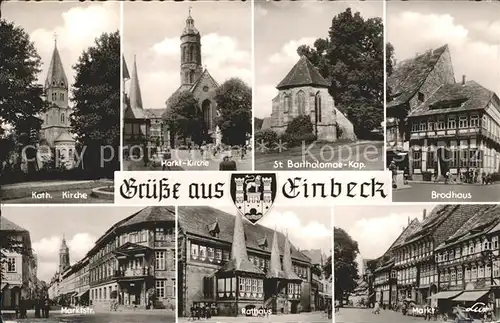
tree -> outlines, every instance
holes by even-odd
[[[263,123],[264,120],[260,118],[255,117],[254,120],[254,133],[260,130],[261,130]]]
[[[305,55],[318,70],[323,77],[330,82],[329,92],[335,100],[336,106],[340,111],[344,113],[353,124],[358,138],[368,137],[371,131],[379,126],[383,120],[384,112],[383,96],[384,92],[384,77],[383,24],[381,18],[374,18],[364,19],[359,12],[353,14],[350,7],[333,18],[327,39],[317,39],[313,48],[303,45],[298,48],[299,54]]]
[[[393,72],[395,67],[393,63],[394,57],[394,48],[392,44],[387,42],[386,47],[386,76],[387,78],[391,76]],[[391,98],[392,89],[390,87],[387,82],[386,90],[387,102],[389,102]]]
[[[302,115],[295,118],[288,124],[285,133],[297,136],[301,136],[311,134],[313,133],[313,125],[309,116],[303,115]]]
[[[41,60],[29,36],[22,28],[4,20],[0,20],[0,62],[0,123],[10,125],[14,134],[15,142],[20,154],[23,148],[37,141],[42,122],[37,116],[48,108],[49,103],[43,100],[43,87],[37,83],[37,77],[41,70]],[[1,162],[10,155],[4,151]],[[0,135],[3,135],[3,130],[0,130]]]
[[[118,31],[111,33],[105,33],[95,40],[95,45],[84,51],[73,68],[76,72],[75,83],[72,90],[74,107],[71,122],[72,129],[77,137],[77,141],[83,145],[84,153],[82,166],[85,172],[93,177],[112,177],[115,170],[119,169],[120,125],[120,36]],[[104,162],[112,157],[111,162]],[[113,156],[109,155],[113,149]]]
[[[325,274],[325,277],[330,277],[332,274],[332,256],[329,256],[324,266],[323,265],[323,270]]]
[[[342,229],[335,227],[334,230],[334,266],[335,288],[335,298],[338,300],[342,300],[351,292],[355,289],[357,279],[359,278],[358,273],[358,268],[356,258],[359,253],[358,245],[357,242],[352,239],[349,234]]]
[[[185,139],[190,138],[198,145],[207,139],[207,130],[204,122],[202,113],[198,101],[190,91],[183,91],[175,94],[167,101],[167,108],[163,116],[163,118],[169,129],[171,134],[171,146],[174,147],[174,140],[177,135],[182,137]]]
[[[222,135],[222,139],[225,144],[231,145],[244,145],[247,139],[247,135],[252,133],[252,88],[246,84],[241,80],[237,78],[231,78],[225,82],[217,89],[215,99],[220,114],[216,119],[216,123],[221,131]]]

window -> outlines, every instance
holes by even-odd
[[[215,252],[215,258],[219,263],[222,259],[222,250],[220,249],[216,249]]]
[[[467,116],[460,116],[459,119],[459,128],[467,128],[468,126],[468,121]]]
[[[240,292],[244,292],[245,290],[245,280],[247,279],[243,278],[239,278],[239,290]]]
[[[497,250],[499,245],[498,242],[498,237],[496,236],[492,238],[493,245],[493,249]]]
[[[315,103],[316,121],[319,122],[317,123],[322,122],[322,105],[320,93],[318,92],[315,97]]]
[[[164,298],[165,296],[165,281],[163,280],[159,280],[161,281],[156,281],[156,296],[159,298]]]
[[[207,247],[205,246],[200,246],[199,251],[200,251],[199,258],[200,256],[200,260],[205,260],[207,257]]]
[[[463,273],[461,268],[460,267],[457,271],[457,281],[461,281],[463,278]]]
[[[471,279],[477,279],[478,271],[477,272],[477,267],[472,267],[471,272]]]
[[[52,101],[57,101],[57,94],[56,93],[52,93],[51,98],[52,96]]]
[[[298,114],[299,116],[304,115],[305,115],[305,109],[306,101],[305,94],[303,91],[299,91],[297,94],[297,100]]]
[[[12,257],[8,257],[10,258],[7,258],[7,272],[16,272],[16,258]]]
[[[417,122],[412,122],[412,132],[417,132],[419,129],[419,123]]]
[[[488,264],[486,264],[485,267],[485,273],[484,277],[486,278],[490,278],[491,276],[491,266]]]
[[[155,268],[158,270],[165,270],[166,266],[165,265],[165,252],[161,251],[157,251],[156,253],[155,251]]]
[[[445,122],[444,118],[442,118],[440,117],[437,122],[437,130],[444,130],[446,126],[445,127]]]
[[[60,93],[60,97],[59,95],[60,98],[58,98],[62,101],[64,101],[64,93]]]
[[[456,127],[456,117],[454,116],[450,116],[452,117],[448,117],[448,129],[455,129]]]
[[[421,169],[422,161],[422,155],[421,151],[413,151],[412,154],[413,155],[412,157],[413,169]]]
[[[147,240],[147,232],[146,230],[142,230],[140,234],[140,242],[146,242]]]
[[[422,121],[420,122],[419,131],[426,131],[427,129],[427,123],[424,121]]]
[[[479,119],[478,115],[472,115],[470,118],[470,127],[479,127]]]
[[[167,239],[166,235],[165,230],[164,228],[156,228],[155,231],[155,241],[166,241]]]
[[[418,92],[418,99],[419,103],[421,103],[425,101],[425,96],[422,92]]]
[[[61,115],[61,123],[63,123],[64,125],[65,121],[65,117],[64,113],[62,114]]]

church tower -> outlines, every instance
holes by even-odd
[[[55,141],[62,133],[70,131],[70,110],[68,104],[69,99],[68,97],[69,89],[68,80],[64,70],[61,58],[57,46],[57,42],[55,39],[54,48],[47,75],[45,82],[45,91],[48,101],[53,104],[47,111],[43,118],[42,131],[43,135],[48,142],[50,146],[54,146]]]
[[[61,245],[59,252],[59,257],[60,261],[59,268],[59,273],[61,273],[69,267],[70,267],[69,249],[66,243],[64,236],[63,237]]]
[[[203,72],[201,57],[201,37],[199,31],[195,28],[193,19],[191,16],[191,10],[190,8],[188,17],[186,20],[186,25],[180,38],[181,40],[181,69],[180,73],[181,79],[181,86],[192,85],[200,78]]]

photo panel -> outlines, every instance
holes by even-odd
[[[49,322],[156,322],[176,322],[176,216],[174,207],[129,207],[89,205],[83,208],[68,205],[39,208],[24,206],[3,206],[0,227],[2,238],[2,268],[1,313],[6,322],[38,321],[42,318]],[[56,224],[47,227],[47,222]]]
[[[384,111],[383,104],[384,76],[383,20],[383,2],[280,1],[255,2],[255,91],[254,106],[255,128],[254,156],[256,170],[383,170],[383,127]]]
[[[251,2],[186,2],[124,3],[124,51],[123,80],[125,89],[123,143],[124,170],[252,170],[251,148],[252,126],[252,59]]]
[[[214,322],[224,321],[232,316],[244,321],[259,322],[332,322],[332,234],[331,209],[322,207],[293,209],[275,206],[271,212],[254,225],[233,206],[225,208],[215,208],[208,206],[197,207],[178,207],[178,308],[179,322],[184,322],[201,317],[210,319]]]
[[[497,27],[500,23],[500,7],[497,3],[485,2],[425,2],[389,2],[387,6],[387,46],[388,64],[386,121],[387,133],[387,166],[393,177],[393,200],[399,202],[498,202],[500,195],[500,86],[500,31]]]
[[[335,284],[334,297],[336,301],[335,322],[363,323],[378,322],[412,322],[419,319],[438,321],[467,321],[484,320],[492,322],[499,318],[500,311],[497,287],[500,283],[500,257],[499,240],[500,205],[419,204],[415,205],[388,205],[383,207],[347,206],[334,208],[334,268]]]
[[[3,1],[1,9],[0,36],[1,49],[0,78],[4,80],[0,95],[0,181],[2,202],[19,204],[30,203],[113,203],[113,172],[119,170],[120,122],[120,3],[40,2]]]

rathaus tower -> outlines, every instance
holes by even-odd
[[[66,269],[70,267],[69,249],[66,243],[66,241],[64,237],[63,237],[61,245],[59,252],[59,261],[60,259],[59,266],[59,273],[63,273]]]
[[[180,38],[181,42],[181,86],[192,85],[201,77],[203,70],[201,56],[201,37],[199,31],[195,28],[193,19],[190,10],[185,27]]]

